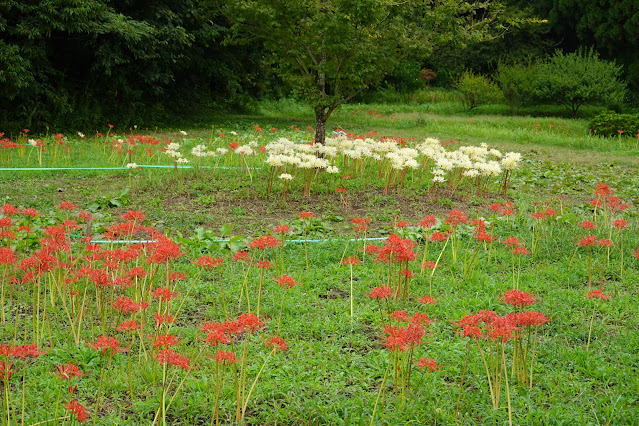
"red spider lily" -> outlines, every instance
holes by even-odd
[[[543,220],[545,216],[544,213],[545,212],[536,212],[531,216],[536,220]]]
[[[16,260],[15,255],[12,249],[8,247],[1,247],[0,250],[0,264],[5,264],[3,265],[14,263],[16,263]]]
[[[18,213],[18,209],[13,205],[9,204],[6,204],[1,207],[2,209],[2,213],[6,216],[11,216]]]
[[[501,213],[502,216],[515,216],[515,214],[516,214],[514,210],[509,208],[504,208]]]
[[[167,288],[158,288],[152,292],[153,297],[160,300],[165,302],[173,299],[177,297],[177,295],[175,292],[171,291]]]
[[[599,299],[603,301],[610,299],[610,296],[603,294],[602,290],[598,289],[593,289],[595,290],[590,291],[588,295],[586,297],[589,299]]]
[[[621,231],[627,227],[628,223],[626,220],[622,219],[617,219],[613,222],[613,226],[616,228],[620,231]]]
[[[131,314],[148,308],[148,303],[143,302],[139,304],[136,303],[128,297],[124,296],[120,296],[114,303],[113,301],[113,307],[125,315]]]
[[[494,211],[495,213],[499,214],[502,208],[500,203],[492,203],[489,207],[489,209]]]
[[[289,289],[299,284],[299,282],[295,282],[293,278],[294,277],[292,277],[288,275],[283,275],[280,277],[275,279],[278,283],[280,287],[284,287],[287,289]]]
[[[170,260],[179,259],[182,255],[179,245],[173,242],[163,235],[156,235],[157,241],[154,243],[147,244],[150,252],[146,263],[165,264]]]
[[[548,318],[542,313],[534,311],[527,311],[523,312],[520,312],[509,314],[506,317],[514,326],[519,327],[537,327],[544,324],[548,322]]]
[[[508,237],[505,241],[502,241],[502,244],[509,246],[514,248],[520,245],[521,243],[517,237],[511,236],[512,237]]]
[[[360,263],[359,259],[356,257],[346,257],[343,262],[344,265],[359,265]]]
[[[389,260],[399,262],[405,262],[414,260],[416,256],[412,248],[414,244],[411,240],[402,238],[395,234],[391,234],[387,239],[385,245],[379,251],[378,256],[378,260],[383,261],[387,261]]]
[[[159,335],[154,338],[153,348],[154,347],[164,348],[168,348],[171,346],[177,345],[178,343],[176,336],[170,335],[171,334],[167,334],[165,335]]]
[[[215,329],[217,330],[210,331],[205,339],[206,343],[212,346],[216,346],[219,344],[228,344],[232,342],[222,329]]]
[[[397,310],[390,314],[390,317],[394,320],[399,321],[408,322],[409,320],[408,314],[404,311],[399,311]]]
[[[600,246],[610,247],[613,245],[611,240],[610,239],[602,238],[603,239],[599,240],[597,244]]]
[[[84,373],[80,370],[78,366],[70,362],[66,363],[68,364],[62,365],[56,365],[57,372],[53,373],[64,380],[70,380],[74,377],[84,377],[89,373]]]
[[[25,344],[27,345],[8,346],[4,345],[0,345],[0,356],[10,356],[24,360],[28,357],[36,358],[45,353],[37,349],[36,344]]]
[[[274,266],[267,260],[260,260],[256,266],[257,268],[262,269],[270,269]]]
[[[445,223],[449,225],[453,228],[457,227],[458,225],[463,223],[467,223],[468,219],[460,210],[452,210],[449,214],[449,215],[445,221]]]
[[[436,304],[437,302],[437,300],[431,296],[424,296],[419,299],[419,303],[426,304]]]
[[[14,225],[14,223],[11,219],[10,217],[2,217],[4,218],[0,218],[0,228],[8,228]]]
[[[77,208],[77,205],[75,205],[67,201],[63,201],[59,206],[57,206],[58,209],[63,210],[67,210],[69,211],[73,210]]]
[[[80,404],[77,399],[66,403],[65,402],[65,407],[74,414],[79,422],[83,423],[90,417],[85,408],[85,407]]]
[[[123,215],[122,214],[122,218],[128,221],[141,222],[145,219],[145,215],[140,211],[136,211],[130,210],[128,212]]]
[[[278,225],[274,228],[273,229],[274,232],[280,234],[287,234],[291,232],[292,230],[289,226],[288,224],[281,224],[279,225]]]
[[[24,216],[32,218],[32,219],[41,214],[34,209],[32,208],[26,208],[22,213]]]
[[[370,255],[379,253],[380,247],[370,244],[372,245],[367,245],[365,250],[366,254],[368,254]]]
[[[303,212],[297,215],[297,216],[302,219],[304,220],[307,219],[312,219],[313,217],[312,213],[310,212]]]
[[[175,318],[171,315],[167,313],[168,314],[161,314],[157,312],[154,317],[154,322],[156,327],[158,327],[165,323],[171,323],[175,322]]]
[[[123,321],[117,328],[117,331],[122,331],[129,332],[137,330],[140,328],[140,324],[138,324],[136,320],[125,320],[127,321]]]
[[[406,221],[402,220],[402,221],[397,222],[395,226],[398,228],[404,228],[408,227],[408,223]]]
[[[414,275],[412,271],[408,269],[404,269],[399,273],[403,276],[404,276],[408,279],[412,278]]]
[[[363,217],[365,218],[354,218],[350,221],[355,225],[364,225],[372,223],[370,218]]]
[[[96,344],[86,343],[86,345],[105,354],[109,352],[112,354],[119,352],[125,351],[129,349],[128,347],[120,347],[119,342],[116,338],[105,336],[98,336]]]
[[[590,221],[584,220],[580,225],[581,228],[591,230],[595,229],[595,227],[594,223]]]
[[[273,236],[266,235],[252,241],[250,244],[251,249],[256,249],[263,250],[267,248],[271,248],[276,247],[280,245],[280,241]]]
[[[239,251],[235,253],[233,257],[234,262],[242,261],[247,262],[249,262],[250,258],[248,252],[246,251]]]
[[[430,240],[432,242],[439,242],[444,241],[448,238],[446,234],[439,232],[435,232],[431,235]]]
[[[504,295],[503,301],[507,304],[513,306],[521,308],[527,306],[537,303],[534,297],[528,293],[517,289],[508,290]]]
[[[411,323],[406,327],[399,327],[389,326],[385,327],[384,332],[388,334],[384,343],[388,350],[395,351],[397,350],[402,351],[413,348],[421,342],[424,332],[422,325],[420,324]]]
[[[480,229],[478,233],[474,233],[473,236],[478,242],[484,242],[489,243],[495,240],[496,238],[488,234],[482,229]]]
[[[261,327],[263,324],[255,314],[251,313],[242,313],[238,319],[239,329],[241,330],[248,329],[252,332]]]
[[[202,267],[207,270],[211,270],[219,266],[223,263],[223,258],[217,258],[209,256],[202,256],[198,258],[198,260],[194,262],[197,265]]]
[[[171,349],[164,349],[159,351],[157,355],[154,355],[160,364],[164,364],[177,366],[185,370],[191,369],[190,362],[187,358],[178,354]]]
[[[433,372],[440,369],[441,367],[442,366],[438,366],[436,360],[435,360],[431,358],[420,358],[419,361],[415,361],[417,366],[420,371],[426,368],[431,372]]]
[[[437,266],[435,262],[433,261],[427,261],[422,263],[422,267],[425,269],[435,269]]]
[[[237,363],[237,360],[235,356],[235,353],[221,350],[219,350],[215,356],[216,361],[220,364],[227,365],[233,364]]]
[[[589,235],[586,237],[582,238],[582,239],[578,244],[578,246],[587,247],[594,246],[598,244],[598,241],[595,235]]]
[[[522,256],[529,255],[530,253],[525,246],[518,246],[513,249],[513,254]]]
[[[283,351],[285,351],[288,349],[288,345],[286,343],[281,337],[275,336],[268,340],[266,344],[274,349],[279,349]]]
[[[386,286],[380,286],[382,287],[377,287],[371,290],[371,292],[366,296],[372,299],[389,299],[392,294],[392,290],[390,287]]]
[[[613,192],[608,185],[601,183],[599,183],[596,188],[595,193],[596,195],[600,195],[606,197],[608,196]]]
[[[420,222],[419,226],[425,228],[430,228],[436,223],[436,219],[435,216],[430,215],[426,215]]]

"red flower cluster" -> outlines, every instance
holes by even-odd
[[[202,256],[198,258],[198,260],[194,262],[197,265],[202,267],[207,270],[211,270],[219,266],[223,263],[224,258],[217,258],[209,256]]]
[[[127,315],[138,312],[145,309],[149,307],[148,303],[141,302],[140,304],[135,303],[133,300],[128,297],[124,296],[120,296],[114,303],[113,301],[113,307],[117,310],[121,312],[122,314]]]
[[[346,257],[343,262],[344,265],[359,265],[360,263],[359,259],[356,257]]]
[[[206,322],[201,328],[202,331],[207,334],[205,341],[212,346],[216,346],[219,344],[228,344],[247,330],[253,332],[262,326],[263,324],[255,314],[249,313],[243,313],[237,320],[231,321],[227,321],[223,323],[215,322]]]
[[[531,305],[536,303],[536,300],[528,293],[517,289],[513,289],[506,292],[503,299],[506,304],[520,308]]]
[[[280,234],[287,234],[291,232],[293,230],[286,224],[282,224],[278,225],[274,228],[273,229],[274,232]]]
[[[251,249],[256,249],[263,250],[267,248],[271,248],[276,247],[280,245],[280,241],[276,237],[268,235],[266,235],[253,240],[250,244]]]
[[[160,350],[156,356],[156,358],[161,364],[174,365],[179,367],[185,370],[191,369],[189,360],[185,357],[178,354],[171,349],[164,349]]]
[[[451,226],[452,228],[456,228],[459,224],[466,223],[467,223],[468,219],[460,210],[452,210],[449,214],[445,221],[446,224]]]
[[[56,365],[57,372],[55,374],[59,377],[64,380],[69,380],[74,377],[82,377],[88,374],[82,372],[77,365],[76,365],[69,362],[65,365]]]
[[[283,351],[287,351],[288,347],[286,343],[281,337],[275,336],[268,340],[266,344],[274,349],[279,349]]]
[[[417,366],[420,371],[426,368],[431,372],[433,372],[440,369],[441,367],[437,365],[437,361],[431,358],[420,358],[416,363]]]
[[[237,363],[237,361],[234,353],[221,350],[219,350],[215,356],[216,361],[220,364],[227,365],[233,364]]]
[[[89,417],[89,415],[84,407],[80,404],[79,404],[77,399],[66,403],[65,402],[65,407],[70,411],[75,414],[77,420],[81,423],[85,422]]]
[[[281,277],[277,278],[276,279],[280,287],[286,287],[286,289],[289,289],[301,283],[295,282],[293,278],[291,276],[287,275],[282,275]]]
[[[403,239],[395,234],[391,234],[387,239],[385,244],[379,251],[377,260],[383,262],[393,261],[401,263],[402,262],[407,262],[415,259],[416,255],[412,248],[415,244],[409,239]]]
[[[109,352],[112,354],[128,350],[128,348],[120,347],[119,342],[116,338],[105,336],[98,336],[96,344],[87,343],[87,347],[88,346],[105,354]]]
[[[430,228],[436,223],[436,219],[435,216],[431,215],[427,215],[421,220],[419,225],[420,227],[429,229]]]
[[[392,295],[392,291],[390,287],[386,286],[380,286],[382,287],[377,287],[371,290],[371,292],[366,296],[373,299],[388,299]]]
[[[459,322],[454,324],[462,328],[461,334],[472,339],[478,339],[482,338],[505,342],[512,337],[513,332],[522,327],[532,326],[536,327],[542,325],[548,321],[547,317],[541,313],[533,311],[528,311],[509,314],[504,316],[500,316],[493,311],[483,310],[478,313],[464,316]]]
[[[589,235],[585,237],[576,245],[583,247],[602,246],[609,247],[613,246],[611,240],[603,238],[601,240],[597,240],[596,236],[594,235]]]
[[[587,296],[588,299],[599,299],[603,301],[610,299],[610,296],[605,295],[600,289],[595,289],[591,291],[590,291],[588,295]]]

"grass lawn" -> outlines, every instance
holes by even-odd
[[[0,334],[0,375],[2,424],[71,424],[80,420],[98,424],[506,424],[639,424],[639,332],[639,257],[637,170],[639,148],[637,138],[602,139],[588,135],[587,120],[493,115],[494,106],[463,114],[456,105],[346,105],[328,123],[353,135],[394,138],[412,148],[428,137],[437,137],[451,151],[484,143],[503,152],[516,151],[523,155],[502,193],[502,178],[468,180],[449,172],[446,184],[433,184],[433,167],[395,174],[388,165],[338,158],[340,173],[319,175],[300,169],[288,184],[266,165],[259,148],[282,137],[299,143],[311,139],[312,114],[293,102],[263,103],[259,115],[213,117],[206,125],[150,133],[147,142],[127,143],[135,133],[116,128],[118,136],[15,138],[20,147],[0,151],[2,168],[29,167],[34,171],[0,171],[3,203],[1,222],[2,312]],[[219,152],[209,159],[186,155],[196,145],[227,149],[234,142],[247,146],[254,139],[255,156]],[[166,141],[177,142],[193,168],[181,169],[165,153]],[[43,170],[48,167],[123,167],[118,170]],[[144,245],[88,242],[107,239],[153,241]],[[168,166],[164,168],[125,168],[130,164]]]

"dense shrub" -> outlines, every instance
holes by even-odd
[[[540,67],[537,84],[537,93],[540,98],[565,106],[575,118],[580,106],[586,104],[605,104],[609,105],[622,102],[626,92],[626,84],[619,79],[621,74],[621,67],[612,62],[601,60],[596,52],[591,50],[567,54],[557,51],[550,61]]]
[[[471,71],[466,71],[458,78],[456,85],[457,89],[462,92],[462,101],[465,107],[469,110],[471,110],[477,106],[491,103],[499,101],[502,99],[499,88],[488,78],[482,75],[475,74]]]
[[[594,134],[605,137],[610,136],[626,135],[635,137],[639,132],[639,114],[619,114],[612,112],[607,112],[595,116],[591,121],[589,131]]]
[[[501,90],[503,97],[510,108],[511,114],[516,115],[524,105],[531,104],[535,96],[535,92],[537,81],[538,65],[532,63],[524,64],[507,64],[504,62],[500,62],[495,76],[495,80]]]

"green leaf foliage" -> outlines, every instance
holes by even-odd
[[[446,0],[427,2],[412,0],[397,2],[385,0],[233,0],[218,1],[219,8],[234,24],[234,42],[245,44],[261,41],[269,53],[269,63],[283,79],[295,90],[296,94],[315,110],[317,126],[317,140],[323,141],[326,120],[336,108],[388,74],[405,58],[426,57],[439,46],[452,43],[462,46],[466,42],[485,38],[489,32],[489,23],[493,22],[502,6],[497,2],[465,2]]]
[[[612,104],[624,101],[626,90],[626,84],[620,80],[621,67],[612,62],[601,60],[593,50],[566,54],[558,50],[551,59],[540,67],[538,78],[537,93],[539,97],[565,106],[576,117],[578,109],[585,104]]]
[[[589,125],[589,130],[592,134],[604,137],[617,136],[625,136],[636,137],[639,132],[639,114],[620,114],[612,112],[606,112],[593,117]]]
[[[487,77],[482,75],[476,74],[471,71],[466,71],[458,78],[456,85],[457,89],[462,93],[462,101],[464,105],[469,111],[480,105],[493,103],[501,100],[501,94],[498,86]]]
[[[509,106],[513,115],[518,114],[522,106],[532,103],[534,99],[537,80],[538,69],[538,65],[530,63],[522,63],[508,64],[504,62],[500,62],[495,76],[495,80],[499,87],[505,100]]]
[[[239,50],[221,45],[224,20],[214,11],[208,10],[191,0],[178,2],[163,0],[150,2],[135,0],[85,0],[43,1],[0,1],[0,89],[3,95],[0,101],[0,128],[6,131],[24,128],[41,129],[47,125],[60,129],[80,129],[101,127],[110,122],[122,127],[160,119],[207,100],[227,100],[257,85],[250,82],[254,75],[246,69],[255,70],[257,62],[253,48]]]

